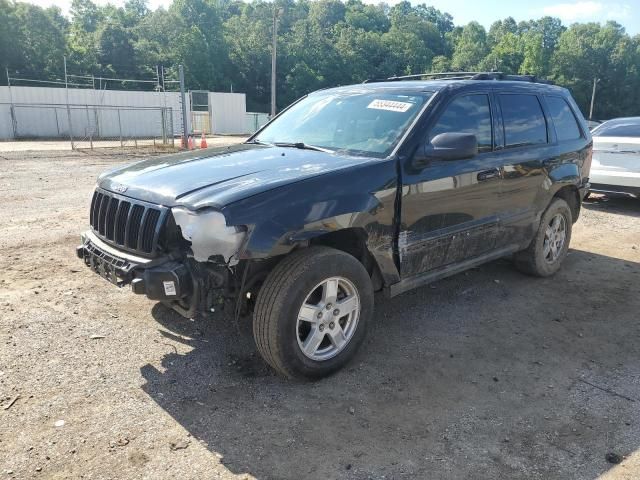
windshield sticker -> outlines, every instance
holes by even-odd
[[[376,99],[371,102],[366,108],[374,109],[391,111],[398,112],[407,112],[414,104],[410,103],[397,101],[385,100]]]

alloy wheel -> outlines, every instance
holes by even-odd
[[[557,261],[563,250],[566,238],[566,229],[567,229],[565,217],[560,213],[553,216],[546,228],[543,246],[543,253],[545,260],[549,263],[553,263]]]
[[[306,297],[299,311],[296,326],[296,332],[298,344],[303,354],[310,359],[317,361],[324,361],[334,357],[345,349],[355,333],[360,313],[360,299],[356,288],[351,281],[343,277],[330,277],[317,284]]]

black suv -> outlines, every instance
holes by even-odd
[[[91,229],[83,234],[77,253],[91,269],[118,286],[130,284],[134,292],[162,302],[189,318],[210,315],[223,309],[235,316],[252,314],[255,341],[263,359],[284,376],[318,378],[343,367],[361,345],[373,314],[373,295],[376,290],[391,296],[501,257],[513,255],[516,267],[529,274],[546,277],[557,271],[568,250],[573,223],[577,220],[588,182],[592,143],[586,123],[568,90],[528,78],[479,73],[468,79],[407,80],[402,78],[317,91],[295,102],[243,144],[221,149],[209,149],[154,158],[107,172],[100,177],[89,209]]]

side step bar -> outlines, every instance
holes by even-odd
[[[506,256],[515,253],[520,248],[516,245],[511,245],[455,264],[449,265],[424,273],[407,278],[389,286],[384,289],[385,296],[391,298],[413,289],[456,274],[477,266]]]

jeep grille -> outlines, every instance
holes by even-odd
[[[168,212],[167,208],[114,194],[101,189],[96,189],[92,198],[90,212],[90,222],[93,232],[108,243],[128,251],[149,256],[153,256],[157,253],[159,237]]]

